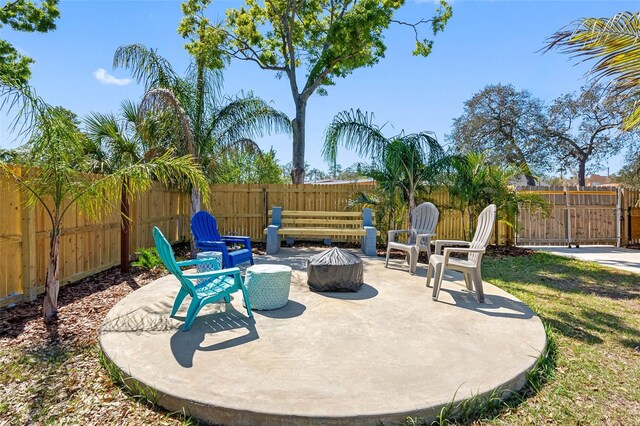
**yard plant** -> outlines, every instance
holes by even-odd
[[[178,31],[185,37],[202,34],[202,44],[189,46],[192,51],[204,51],[218,54],[221,59],[230,58],[253,63],[261,69],[271,71],[287,78],[295,108],[295,117],[292,121],[293,138],[291,178],[294,184],[304,183],[306,114],[309,99],[315,93],[327,95],[327,87],[335,85],[336,79],[346,77],[359,68],[374,66],[383,58],[387,47],[384,38],[384,31],[394,24],[409,27],[415,31],[415,44],[414,55],[427,56],[432,52],[433,40],[419,38],[420,26],[426,26],[434,36],[443,30],[452,14],[452,7],[444,0],[440,0],[434,15],[430,20],[417,18],[415,22],[406,22],[393,18],[405,1],[349,0],[299,2],[294,0],[245,1],[243,5],[237,8],[228,9],[224,23],[211,25],[204,15],[212,0],[188,0],[183,3],[184,19]]]
[[[42,314],[45,320],[52,320],[57,316],[58,295],[60,284],[60,240],[65,216],[76,206],[89,217],[98,217],[103,211],[113,209],[119,202],[123,192],[136,193],[148,189],[155,179],[167,185],[180,181],[187,182],[204,191],[208,190],[204,176],[190,155],[176,156],[170,150],[148,162],[136,161],[124,164],[102,175],[89,175],[90,165],[87,161],[88,139],[79,129],[79,123],[74,114],[63,108],[49,105],[28,86],[2,83],[0,87],[0,100],[17,114],[14,128],[28,141],[26,146],[28,154],[23,157],[19,169],[0,160],[0,171],[14,180],[29,196],[28,203],[42,205],[50,224],[50,246]],[[123,188],[123,182],[127,182],[127,186]]]

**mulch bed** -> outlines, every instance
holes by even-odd
[[[130,273],[122,274],[118,266],[60,288],[59,298],[58,319],[50,324],[45,324],[41,317],[43,296],[42,295],[32,302],[18,304],[14,308],[0,308],[0,349],[18,345],[35,346],[46,345],[54,343],[64,345],[82,344],[96,340],[99,326],[109,310],[120,300],[128,294],[160,277],[165,272],[155,271],[145,271],[133,266]]]

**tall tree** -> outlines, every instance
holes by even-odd
[[[119,47],[114,55],[114,67],[123,67],[131,70],[135,79],[145,85],[146,93],[141,102],[140,109],[142,114],[150,113],[169,112],[174,113],[175,133],[182,135],[181,152],[193,155],[212,179],[216,176],[212,171],[216,166],[222,152],[230,148],[251,146],[259,150],[254,139],[271,132],[289,132],[290,124],[286,115],[276,110],[266,102],[252,95],[232,97],[223,96],[221,92],[222,82],[222,74],[216,67],[220,66],[216,59],[202,50],[202,40],[198,37],[189,48],[196,54],[185,78],[179,77],[172,68],[171,64],[154,50],[138,44]],[[193,187],[191,201],[191,216],[201,209],[201,193]]]
[[[377,184],[388,187],[389,194],[398,189],[407,206],[408,223],[411,224],[411,215],[416,203],[416,195],[418,191],[434,184],[439,174],[439,169],[444,153],[433,132],[427,131],[411,134],[401,133],[391,137],[384,136],[382,127],[373,123],[374,114],[364,113],[359,110],[342,112],[335,116],[327,130],[322,152],[325,160],[332,164],[336,161],[339,144],[354,150],[361,156],[370,156],[373,162],[371,177],[386,178]]]
[[[326,86],[333,85],[336,78],[344,78],[358,68],[375,65],[384,55],[386,49],[383,32],[393,23],[411,27],[416,33],[415,55],[427,56],[431,52],[433,41],[419,38],[418,31],[421,24],[429,25],[434,35],[443,30],[452,13],[451,7],[443,0],[431,19],[421,19],[414,23],[394,20],[394,13],[404,4],[404,0],[391,1],[381,0],[266,0],[262,3],[254,0],[245,0],[245,6],[227,10],[226,21],[214,26],[197,27],[196,22],[204,22],[203,12],[212,0],[188,0],[183,5],[184,20],[179,32],[184,36],[191,34],[196,26],[202,35],[207,51],[233,58],[254,63],[262,69],[276,72],[278,77],[284,75],[288,79],[295,108],[295,117],[292,122],[293,138],[293,153],[291,174],[293,183],[304,183],[306,109],[309,98],[315,93],[326,95]]]
[[[263,153],[252,150],[233,150],[225,152],[221,157],[215,180],[216,182],[242,184],[285,184],[283,166],[281,166],[276,158],[276,151],[272,148],[268,151]]]
[[[640,33],[640,12],[622,12],[611,18],[585,18],[577,21],[558,31],[548,39],[547,50],[556,48],[582,62],[595,61],[590,74],[594,79],[610,79],[609,95],[627,102],[628,109],[622,127],[626,131],[640,126],[640,63],[638,59],[640,55],[640,44],[638,40]]]
[[[454,120],[452,132],[447,137],[459,153],[485,152],[490,160],[501,164],[515,166],[522,170],[527,180],[527,185],[535,185],[534,173],[549,170],[552,163],[551,148],[544,136],[545,116],[543,103],[525,90],[519,92],[511,85],[489,85],[465,102],[463,114]]]
[[[46,33],[56,28],[55,20],[59,17],[58,0],[43,0],[39,6],[28,0],[12,0],[6,2],[0,9],[0,28],[6,25],[17,31]],[[3,81],[18,84],[23,84],[27,82],[31,75],[30,65],[35,61],[31,58],[18,52],[13,45],[5,40],[0,39],[0,77]]]
[[[606,89],[602,84],[593,83],[588,86],[583,87],[581,93],[565,94],[554,100],[548,110],[548,117],[546,129],[548,140],[552,142],[559,162],[562,167],[577,168],[578,172],[578,182],[579,186],[585,186],[586,173],[590,169],[596,170],[600,168],[603,161],[620,152],[624,145],[637,137],[638,132],[620,132],[619,129],[623,122],[625,114],[625,104],[614,98],[606,98]]]
[[[111,173],[101,176],[93,176],[83,173],[86,163],[86,137],[80,132],[75,115],[60,107],[52,107],[36,96],[29,87],[0,84],[0,98],[3,106],[16,113],[15,129],[27,140],[28,156],[23,157],[20,172],[0,160],[0,171],[14,180],[29,196],[29,203],[39,203],[44,209],[51,226],[50,241],[50,252],[46,279],[43,315],[46,321],[56,317],[59,286],[59,268],[60,238],[65,216],[74,205],[87,215],[96,217],[105,209],[109,209],[116,205],[121,194],[121,184],[124,178],[129,182],[129,192],[139,192],[149,188],[154,178],[166,184],[183,177],[196,187],[206,190],[205,178],[191,156],[175,157],[170,153],[145,163],[136,162],[119,168]]]
[[[636,188],[640,188],[640,147],[636,146],[630,147],[625,163],[621,169],[616,175],[612,175],[611,178],[612,182],[619,183]]]

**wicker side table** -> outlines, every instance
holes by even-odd
[[[218,252],[210,251],[206,251],[197,253],[197,259],[207,259],[211,262],[202,263],[196,265],[196,272],[200,273],[213,271],[221,269],[222,261],[222,253]],[[202,281],[201,279],[197,281]]]
[[[291,279],[291,267],[283,265],[267,264],[250,266],[246,271],[245,282],[252,309],[261,310],[271,310],[281,308],[287,304],[289,295]]]

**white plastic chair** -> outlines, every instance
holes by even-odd
[[[435,205],[429,202],[425,202],[416,207],[412,213],[411,229],[407,230],[392,230],[388,231],[388,242],[385,267],[388,267],[389,258],[391,249],[401,250],[407,253],[408,261],[410,268],[410,273],[415,274],[418,257],[421,251],[426,251],[429,257],[431,254],[431,239],[436,235],[435,230],[439,217],[439,213]],[[403,233],[409,234],[408,243],[403,243],[395,241],[396,236]]]
[[[444,269],[455,270],[463,273],[467,289],[471,291],[475,290],[478,302],[484,303],[484,296],[481,272],[481,261],[493,231],[496,215],[496,206],[492,204],[485,208],[479,216],[474,238],[471,242],[451,240],[442,240],[436,241],[435,254],[430,257],[429,266],[427,273],[426,284],[429,288],[432,274],[434,274],[433,301],[437,300],[441,287]],[[449,257],[453,252],[468,253],[467,260]],[[440,255],[442,248],[447,245],[468,245],[468,248],[452,247],[444,247],[444,252]]]

